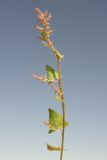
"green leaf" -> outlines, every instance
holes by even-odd
[[[62,150],[60,146],[56,146],[58,147],[47,144],[47,149],[50,151],[61,151]]]
[[[58,74],[51,66],[47,65],[46,64],[46,67],[47,77],[50,82],[49,83],[50,85],[52,82],[53,81],[57,79],[58,79]]]
[[[49,108],[49,126],[52,126],[50,127],[49,128],[49,132],[47,133],[51,133],[62,128],[63,128],[63,117],[60,113],[53,110]],[[64,127],[68,126],[68,122],[65,122],[65,123]]]
[[[56,79],[59,79],[58,71],[57,73],[55,70],[55,75]]]
[[[64,55],[62,55],[53,45],[51,48],[51,49],[55,55],[59,58],[60,58],[61,61],[64,57]]]

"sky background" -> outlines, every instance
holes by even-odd
[[[60,141],[60,135],[57,133],[48,135],[48,130],[42,123],[43,120],[48,120],[48,109],[49,107],[58,111],[62,111],[60,104],[54,101],[54,96],[51,89],[46,85],[34,80],[32,77],[32,73],[45,74],[45,64],[51,65],[52,67],[57,68],[54,57],[51,53],[48,48],[41,46],[39,40],[37,40],[39,33],[34,29],[33,24],[36,24],[37,17],[33,8],[38,7],[43,11],[48,10],[52,13],[53,17],[51,24],[54,30],[52,37],[51,37],[55,45],[64,55],[64,59],[61,65],[63,78],[63,88],[67,105],[66,110],[66,115],[70,125],[66,128],[65,141],[65,149],[67,149],[64,155],[64,160],[107,160],[107,1],[105,0],[37,0],[0,0],[0,160],[37,160],[35,159],[44,160],[59,159],[59,153],[55,152],[48,152],[45,145],[47,143],[55,145],[59,145]]]

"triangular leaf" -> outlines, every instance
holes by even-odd
[[[52,126],[51,128],[49,126],[49,132],[47,133],[51,133],[57,130],[62,128],[63,126],[63,116],[59,113],[49,108],[49,125]],[[64,126],[65,128],[68,124],[68,122],[65,122],[65,126]],[[53,130],[52,128],[53,127]]]
[[[51,46],[51,49],[56,56],[61,60],[64,58],[64,54],[63,56],[54,46]]]
[[[60,146],[56,146],[58,147],[47,144],[47,149],[50,151],[61,151],[62,150]]]
[[[47,77],[50,82],[48,83],[51,84],[53,80],[54,82],[57,78],[58,80],[58,74],[51,66],[47,65],[46,66]]]
[[[57,73],[55,70],[55,75],[56,79],[59,79],[58,71]]]

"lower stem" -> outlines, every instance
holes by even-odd
[[[62,94],[61,98],[62,100],[62,111],[63,119],[62,126],[63,124],[62,129],[62,133],[61,142],[61,146],[60,159],[61,160],[63,159],[63,155],[64,147],[64,142],[65,128],[65,107],[64,96],[62,86],[61,76],[60,65],[61,60],[60,57],[55,54],[54,54],[55,56],[57,61],[58,69],[58,73],[59,79],[58,83],[60,91]],[[51,48],[53,52],[53,54],[54,52],[53,48]]]
[[[64,146],[64,139],[65,127],[64,128],[65,120],[65,107],[64,102],[62,102],[62,106],[63,118],[63,122],[62,135],[61,148],[62,149],[60,155],[60,160],[62,160],[63,156]]]
[[[58,81],[60,92],[61,90],[62,95],[61,100],[62,98],[62,108],[63,120],[62,125],[63,123],[62,132],[61,145],[61,151],[60,156],[60,160],[64,159],[63,158],[64,145],[64,141],[65,127],[65,108],[64,97],[62,87],[61,76],[60,65],[60,61],[58,57],[57,58],[58,68],[59,82]]]

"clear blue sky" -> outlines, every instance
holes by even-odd
[[[59,139],[58,133],[50,135],[47,134],[48,130],[42,123],[43,120],[48,120],[48,108],[50,107],[59,111],[61,110],[60,104],[55,103],[53,94],[50,88],[46,85],[32,79],[32,73],[36,72],[36,73],[41,74],[45,73],[44,68],[46,64],[56,67],[54,57],[46,47],[40,46],[40,41],[36,39],[39,35],[38,32],[34,29],[33,24],[35,24],[37,19],[34,10],[35,7],[39,7],[43,12],[47,9],[53,14],[52,25],[54,32],[52,39],[55,43],[55,45],[64,55],[64,60],[62,63],[63,84],[67,106],[66,110],[67,118],[71,125],[66,129],[65,148],[67,150],[64,155],[64,160],[107,160],[107,1],[105,0],[46,0],[17,0],[1,0],[0,3],[0,160],[42,160],[59,159],[59,153],[54,152],[49,153],[45,146],[46,143],[55,144],[59,144],[60,140]]]

